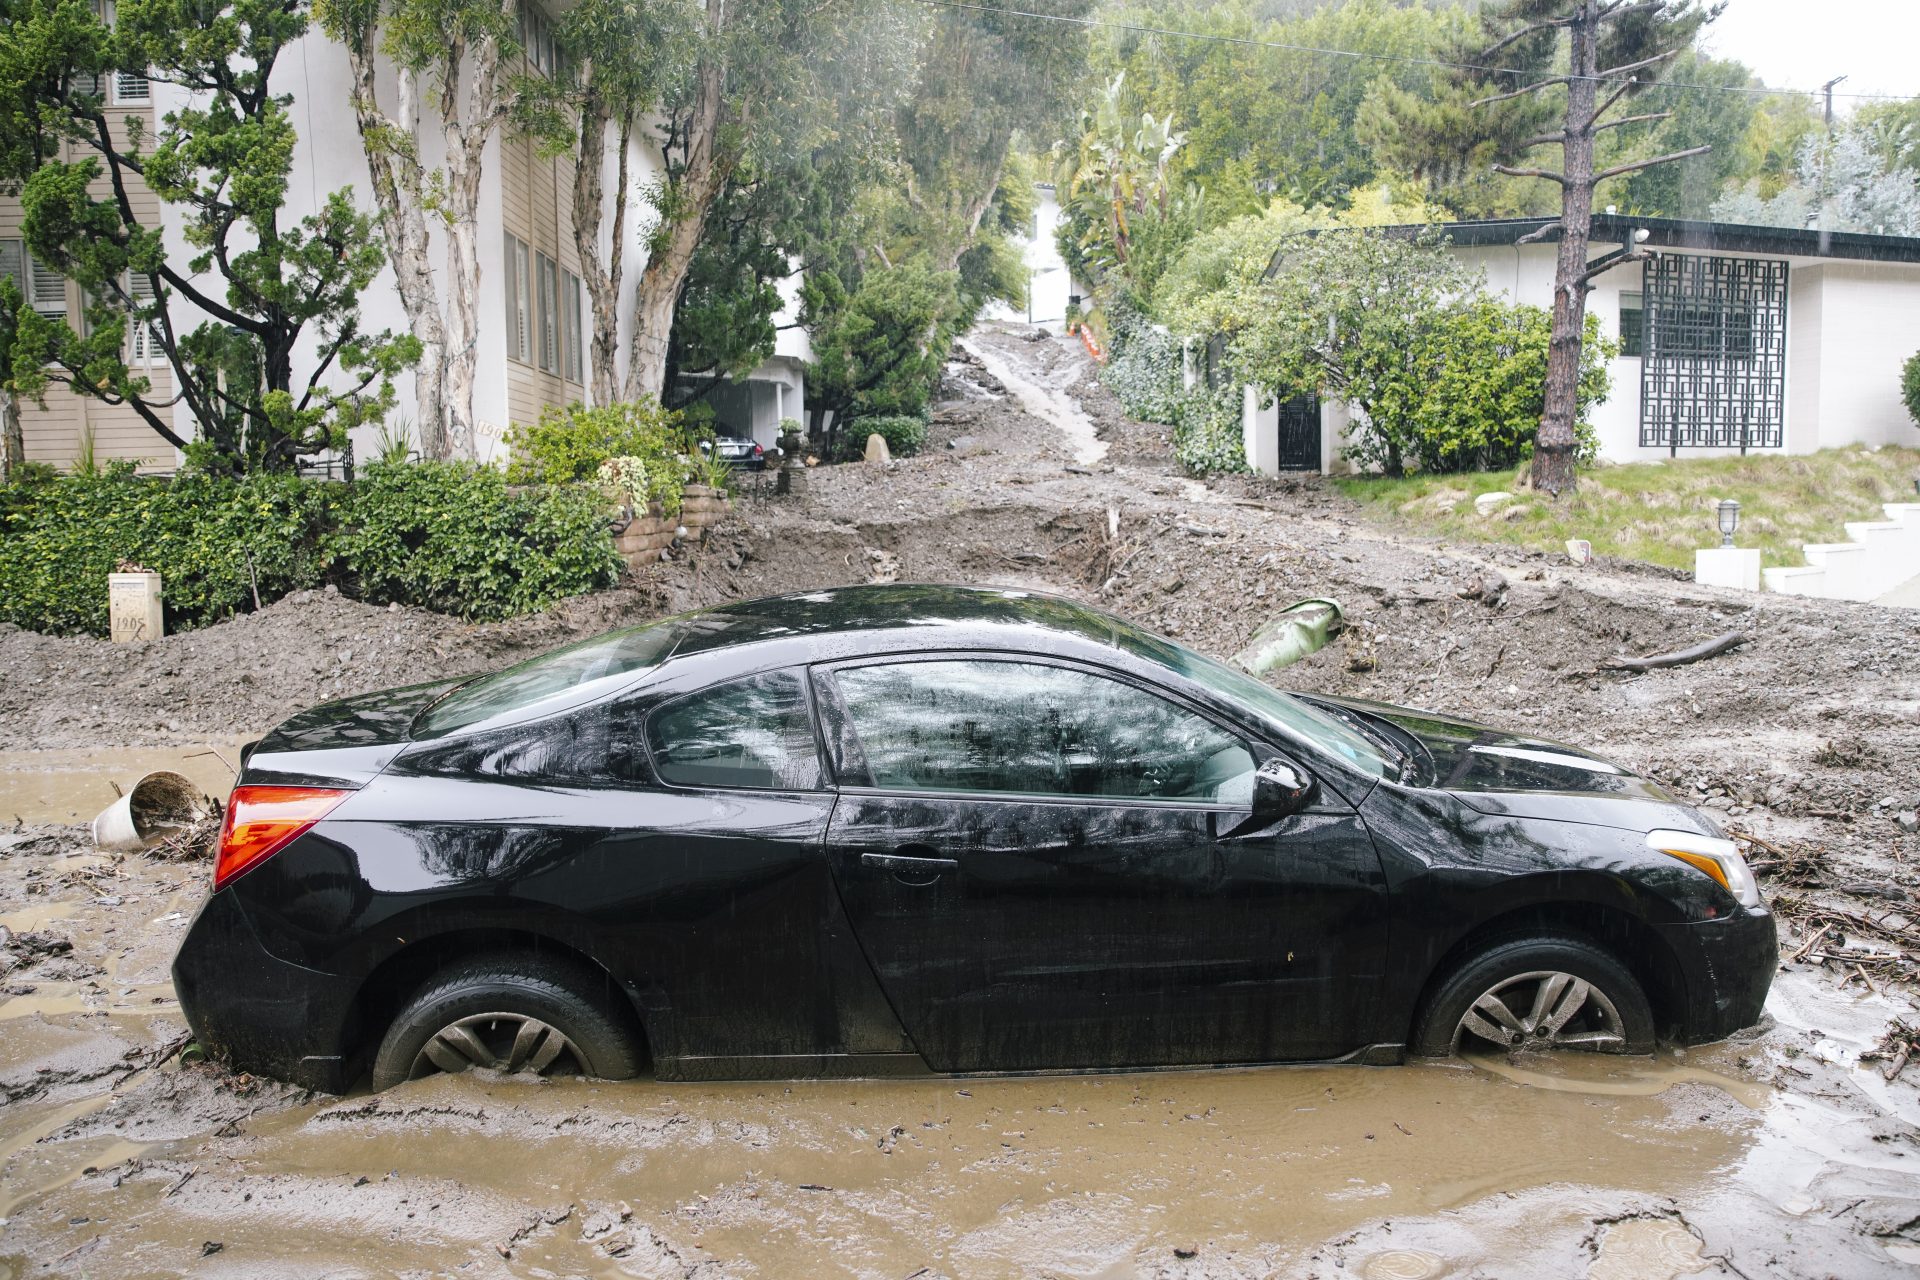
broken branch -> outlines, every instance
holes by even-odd
[[[1520,97],[1554,85],[1561,85],[1569,83],[1571,78],[1566,76],[1557,76],[1542,80],[1513,91],[1477,100],[1468,104],[1471,109]]]
[[[1708,144],[1671,153],[1650,159],[1611,167],[1595,175],[1595,183],[1614,177],[1708,152],[1712,149]]]
[[[1528,177],[1549,180],[1565,186],[1567,182],[1566,175],[1542,169],[1514,167],[1495,163],[1492,167],[1495,172],[1514,177]]]
[[[1639,658],[1622,656],[1603,659],[1598,666],[1605,670],[1618,670],[1642,673],[1652,670],[1686,665],[1719,655],[1748,642],[1750,638],[1742,632],[1729,632],[1722,635],[1681,650]]]

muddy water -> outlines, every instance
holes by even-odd
[[[1001,352],[987,344],[962,340],[959,344],[980,361],[984,368],[1004,385],[1025,412],[1058,430],[1076,463],[1090,466],[1105,459],[1109,446],[1098,438],[1096,425],[1077,401],[1064,391],[1073,378],[1055,386],[1043,385],[1027,375],[1028,371],[1018,368]]]
[[[167,770],[181,773],[209,795],[223,798],[232,787],[234,776],[228,764],[237,764],[239,748],[246,739],[234,738],[168,747],[55,749],[0,751],[0,817],[35,822],[71,823],[89,821],[117,798],[114,783],[124,790],[150,771]]]
[[[1768,1092],[1704,1067],[1586,1061],[1498,1073],[1465,1065],[1066,1077],[698,1086],[434,1077],[376,1097],[327,1102],[259,1118],[209,1162],[198,1142],[100,1148],[4,1167],[10,1195],[19,1178],[37,1199],[13,1218],[39,1258],[72,1254],[90,1276],[136,1275],[196,1258],[210,1239],[224,1248],[195,1274],[311,1274],[475,1263],[476,1274],[718,1275],[1146,1276],[1161,1262],[1206,1261],[1201,1274],[1264,1274],[1365,1223],[1430,1215],[1546,1187],[1575,1219],[1626,1194],[1705,1200],[1716,1182],[1753,1155],[1774,1101]],[[1444,1251],[1382,1247],[1351,1258],[1355,1275],[1443,1275],[1462,1259]],[[1646,1259],[1675,1256],[1673,1236],[1646,1227],[1620,1236],[1621,1275],[1655,1276]],[[1494,1258],[1531,1228],[1523,1224],[1480,1243]]]

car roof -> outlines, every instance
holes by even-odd
[[[667,661],[750,645],[765,645],[780,652],[766,654],[769,660],[789,661],[797,654],[812,662],[869,653],[985,647],[1044,652],[1138,649],[1158,639],[1123,619],[1062,597],[1026,589],[926,584],[869,584],[801,592],[725,605],[680,615],[672,621],[679,633]]]

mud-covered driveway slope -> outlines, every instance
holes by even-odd
[[[740,519],[635,583],[517,623],[481,626],[314,593],[221,626],[137,648],[0,630],[0,823],[90,817],[131,770],[166,759],[221,773],[210,757],[319,698],[493,667],[583,633],[697,604],[872,578],[993,583],[1061,591],[1125,613],[1217,655],[1233,653],[1275,608],[1307,595],[1340,598],[1353,622],[1344,638],[1285,673],[1283,683],[1501,720],[1602,750],[1663,778],[1793,859],[1768,885],[1805,920],[1858,919],[1887,931],[1791,932],[1767,1031],[1747,1041],[1648,1061],[702,1087],[435,1079],[374,1098],[316,1099],[170,1058],[184,1030],[165,978],[173,942],[204,883],[205,867],[90,855],[80,828],[34,825],[0,837],[0,1218],[0,1277],[74,1275],[1207,1276],[1920,1275],[1919,1066],[1890,1084],[1860,1059],[1895,1016],[1914,1019],[1893,953],[1912,924],[1920,842],[1900,821],[1920,800],[1920,631],[1911,612],[1715,592],[1622,565],[1582,569],[1510,551],[1429,546],[1380,531],[1315,483],[1195,482],[1175,472],[1161,429],[1125,421],[1078,347],[983,329],[969,339],[992,367],[963,356],[922,457],[817,470],[803,498],[745,497]],[[1707,663],[1635,677],[1595,672],[1603,657],[1670,649],[1731,629],[1751,642]],[[1095,424],[1108,453],[1094,464],[1056,419],[1021,411],[1037,395],[1063,398]]]

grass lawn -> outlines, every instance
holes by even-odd
[[[1560,552],[1569,538],[1588,538],[1596,554],[1641,560],[1692,571],[1694,550],[1719,545],[1714,507],[1729,496],[1742,504],[1737,544],[1761,549],[1765,565],[1799,565],[1801,544],[1846,541],[1844,522],[1885,519],[1881,503],[1917,500],[1913,483],[1920,474],[1920,448],[1887,447],[1875,452],[1857,446],[1798,456],[1756,455],[1605,466],[1581,472],[1577,494],[1557,504],[1519,488],[1520,472],[1412,476],[1398,479],[1369,476],[1335,476],[1334,485],[1379,518],[1416,532],[1465,541],[1501,542]],[[1473,497],[1498,489],[1517,496],[1507,509],[1484,518],[1474,512]]]

